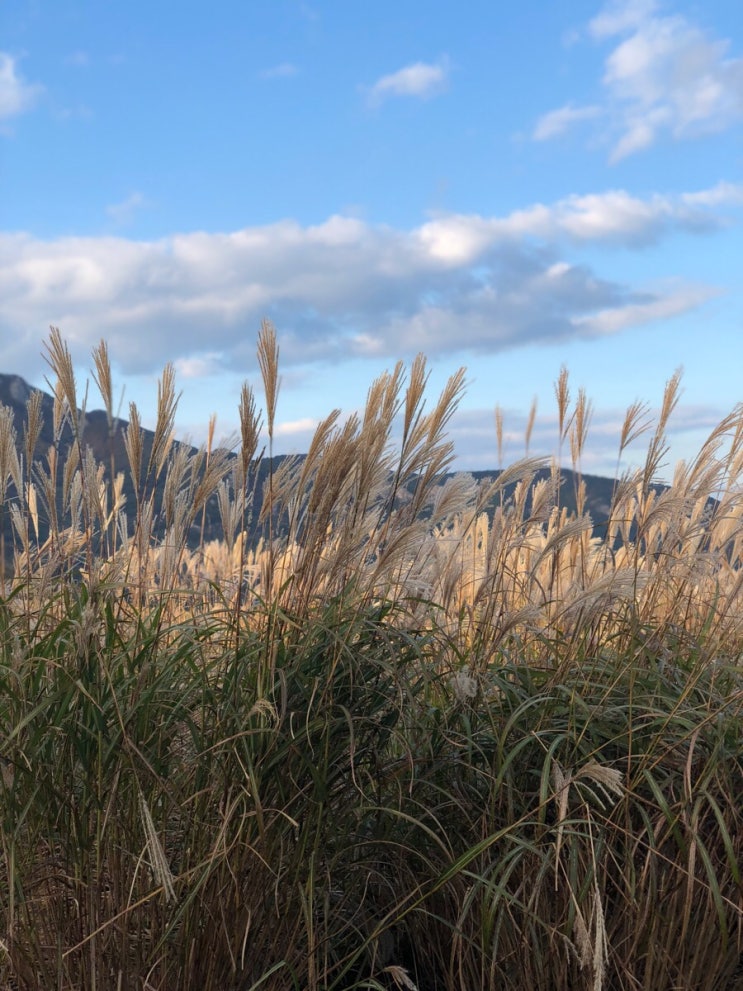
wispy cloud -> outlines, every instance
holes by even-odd
[[[630,303],[620,308],[615,307],[572,318],[575,327],[585,332],[586,336],[593,337],[613,335],[625,329],[680,315],[698,307],[717,294],[710,286],[681,286],[674,290],[656,297]]]
[[[19,115],[33,108],[44,87],[40,84],[27,82],[17,70],[17,59],[5,52],[0,52],[0,120]]]
[[[649,148],[664,134],[675,140],[689,139],[724,130],[743,120],[743,57],[730,56],[730,41],[713,36],[688,18],[679,14],[661,14],[655,0],[616,0],[604,7],[588,26],[588,35],[600,42],[614,41],[615,46],[605,60],[602,84],[606,98],[601,106],[577,106],[570,104],[547,113],[538,121],[533,133],[535,140],[558,137],[580,121],[600,115],[606,126],[602,136],[611,144],[610,161],[615,162]]]
[[[714,207],[722,205],[743,205],[743,185],[721,181],[711,188],[695,192],[682,194],[681,201],[694,207]]]
[[[644,463],[650,435],[641,435],[635,443],[627,448],[618,464],[619,445],[625,414],[625,409],[604,406],[594,409],[581,459],[584,473],[611,477],[631,466],[638,467]],[[491,470],[498,465],[497,441],[494,426],[492,409],[474,409],[456,411],[447,434],[454,443],[459,462],[467,464],[470,470]],[[730,411],[722,406],[681,403],[675,408],[668,425],[667,433],[674,446],[698,450],[700,433],[709,434]],[[558,456],[560,449],[560,433],[558,416],[555,407],[546,404],[538,409],[530,440],[529,454],[543,456]],[[528,417],[523,409],[504,409],[503,464],[508,465],[525,455],[525,439]],[[570,458],[563,445],[563,465],[569,468]],[[657,420],[659,409],[650,410],[650,422]],[[591,396],[590,383],[579,383],[586,387],[590,398],[597,399]]]
[[[0,234],[0,337],[7,342],[5,361],[22,373],[39,349],[23,343],[29,325],[41,329],[54,322],[80,349],[88,349],[105,335],[124,372],[151,372],[167,360],[180,360],[185,375],[206,375],[216,368],[253,367],[252,332],[267,315],[280,331],[285,368],[365,356],[397,357],[423,350],[431,356],[455,351],[486,354],[516,347],[603,336],[669,319],[700,306],[716,292],[714,287],[672,281],[651,286],[623,284],[569,258],[572,245],[634,246],[654,242],[678,232],[703,233],[731,220],[731,209],[743,199],[743,188],[727,184],[677,197],[635,198],[623,191],[566,198],[551,205],[537,204],[504,216],[452,215],[438,217],[410,230],[368,224],[356,218],[334,216],[313,227],[287,221],[225,233],[194,232],[147,242],[116,237],[39,239],[25,234]]]
[[[538,120],[533,132],[534,140],[541,141],[550,139],[561,135],[574,125],[582,121],[593,119],[602,114],[601,107],[590,105],[581,107],[577,107],[570,103],[544,115]]]
[[[318,21],[320,17],[319,12],[309,4],[304,2],[300,2],[299,7],[299,12],[302,18],[303,18],[307,21],[312,22]]]
[[[261,78],[268,79],[290,78],[296,76],[299,72],[299,68],[294,64],[290,62],[282,62],[263,70],[260,74]]]
[[[135,191],[119,203],[112,204],[106,207],[106,214],[119,226],[126,226],[132,223],[137,212],[149,205],[148,201],[141,192]]]
[[[88,104],[81,103],[72,106],[58,107],[54,107],[52,112],[55,119],[61,122],[80,121],[88,121],[93,119],[95,115],[93,110]]]
[[[75,67],[83,67],[88,66],[90,62],[90,58],[88,53],[82,50],[77,50],[70,53],[64,58],[64,64]]]
[[[415,62],[377,80],[368,90],[368,98],[371,105],[378,105],[389,97],[404,96],[426,99],[443,91],[448,84],[449,68],[449,61],[446,56],[435,63]]]
[[[636,30],[655,16],[659,6],[657,0],[610,0],[602,9],[598,15],[592,19],[589,25],[589,31],[595,38],[604,38],[628,31]]]

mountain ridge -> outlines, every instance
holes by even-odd
[[[114,473],[122,472],[124,476],[125,511],[131,522],[137,504],[124,443],[124,433],[130,423],[119,416],[111,422],[103,409],[85,410],[82,422],[82,444],[91,450],[96,461],[103,466],[105,478],[110,478],[112,464]],[[24,428],[27,418],[27,403],[33,392],[41,392],[42,427],[33,454],[35,461],[44,458],[48,449],[54,442],[53,413],[55,400],[51,394],[31,386],[19,375],[0,373],[0,403],[11,410],[19,454],[24,450]],[[585,483],[586,493],[585,509],[592,518],[597,535],[601,533],[601,525],[608,515],[616,481],[609,477],[587,474],[578,475],[570,469],[562,468],[560,505],[573,513],[576,509],[575,495],[579,478]],[[210,540],[222,538],[222,530],[216,500],[212,499],[207,506],[203,533],[190,535],[189,546],[194,545],[201,539]],[[60,442],[60,479],[74,436],[70,424],[65,423]],[[268,458],[261,459],[258,469],[257,491],[260,491],[272,463],[275,469],[291,455],[276,455],[270,464]],[[448,472],[447,477],[466,473],[478,482],[499,477],[501,469],[461,472]],[[143,461],[147,459],[152,446],[154,432],[143,427]],[[3,530],[7,547],[12,539],[12,528],[8,512],[3,514]],[[184,441],[174,441],[174,447],[186,446],[190,454],[199,449]],[[550,468],[538,470],[536,478],[550,478]],[[162,496],[164,478],[156,488],[156,503]],[[155,536],[161,536],[165,529],[155,526]],[[297,455],[300,460],[306,455]]]

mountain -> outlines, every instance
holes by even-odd
[[[114,475],[121,472],[124,478],[123,490],[132,533],[136,502],[136,497],[124,440],[128,422],[117,417],[110,427],[106,411],[95,410],[85,413],[82,423],[82,448],[88,448],[104,469],[104,477],[110,480],[112,468]],[[41,390],[33,390],[20,376],[0,374],[0,403],[11,411],[16,437],[16,447],[25,460],[25,431],[27,420],[27,403],[32,391],[41,391],[41,406],[42,426],[33,454],[34,459],[44,463],[48,449],[54,442],[54,398]],[[61,505],[61,489],[64,469],[74,438],[70,424],[66,423],[62,431],[59,447],[60,461],[58,472],[58,505]],[[207,540],[221,538],[222,531],[218,509],[214,500],[208,504],[204,522],[203,538]],[[6,549],[11,546],[13,533],[9,514],[0,508],[2,522],[0,528]],[[145,466],[153,446],[154,432],[143,428],[143,445],[142,461]],[[161,506],[166,480],[161,476],[155,488],[155,507]],[[164,533],[164,521],[156,516],[153,528],[154,536],[161,537]],[[201,525],[190,536],[190,543],[195,545],[201,537]],[[259,484],[269,469],[266,465],[259,468]],[[41,519],[41,540],[45,539],[48,531]],[[197,449],[185,444],[188,454],[195,454]],[[12,498],[16,492],[11,484],[7,498]],[[185,445],[175,442],[173,450]]]
[[[117,418],[110,429],[105,411],[93,410],[85,414],[82,424],[82,444],[91,449],[96,459],[104,468],[106,478],[110,477],[112,464],[114,473],[122,472],[124,476],[124,492],[131,533],[136,499],[124,442],[128,422]],[[19,375],[0,374],[0,403],[11,411],[19,453],[23,451],[28,400],[33,390]],[[599,476],[582,475],[586,490],[586,509],[593,519],[597,534],[601,535],[601,523],[607,518],[615,484],[612,479]],[[42,390],[41,400],[42,428],[34,450],[34,459],[44,460],[47,452],[54,440],[53,414],[54,398]],[[562,469],[560,503],[571,512],[575,512],[577,477],[570,469]],[[206,540],[222,538],[222,530],[218,509],[214,497],[207,505],[203,536]],[[62,433],[59,476],[61,485],[64,464],[73,441],[72,429],[67,423]],[[9,513],[0,508],[2,521],[0,528],[6,549],[12,544],[12,527]],[[260,493],[269,471],[269,464],[266,458],[259,466],[256,492]],[[154,432],[144,429],[143,460],[145,464],[152,447]],[[471,473],[476,480],[498,477],[498,470]],[[192,528],[189,543],[195,547],[202,535],[200,525]],[[164,478],[161,478],[156,489],[155,504],[160,505],[164,489]],[[156,536],[163,536],[164,524],[156,519],[154,529]],[[549,470],[545,469],[537,473],[537,478],[549,478]],[[274,468],[286,459],[279,455],[273,460]],[[194,454],[196,449],[187,444],[187,453]],[[513,490],[512,485],[505,493],[509,496]],[[175,442],[174,450],[183,445]],[[41,538],[46,537],[42,528]]]

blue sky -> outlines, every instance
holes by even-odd
[[[41,356],[49,325],[60,326],[84,380],[92,347],[105,336],[123,395],[122,416],[135,400],[147,425],[153,424],[157,377],[166,361],[174,363],[181,391],[178,430],[199,442],[214,411],[222,436],[234,429],[240,386],[245,379],[259,391],[254,342],[262,317],[275,322],[283,361],[276,450],[306,450],[312,426],[336,406],[348,413],[362,405],[373,377],[422,350],[429,357],[432,396],[461,364],[468,368],[468,391],[452,427],[460,468],[496,466],[495,405],[504,409],[507,460],[523,453],[523,432],[533,397],[539,402],[531,453],[552,453],[557,443],[553,385],[563,363],[595,404],[584,470],[612,474],[623,410],[637,398],[657,406],[666,380],[682,365],[684,391],[672,428],[672,458],[693,456],[707,432],[740,400],[743,365],[743,141],[743,27],[738,0],[585,2],[461,3],[271,0],[201,3],[4,0],[0,20],[0,369],[43,387],[47,369]]]

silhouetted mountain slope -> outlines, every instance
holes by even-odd
[[[123,474],[123,491],[126,501],[126,511],[132,531],[137,501],[125,445],[125,433],[129,423],[117,417],[111,425],[104,410],[93,410],[85,413],[82,425],[82,449],[89,449],[98,463],[103,466],[105,480],[119,473]],[[48,449],[54,444],[54,398],[41,390],[33,390],[20,376],[0,374],[0,403],[11,410],[16,436],[16,446],[23,459],[25,473],[28,469],[25,448],[27,416],[27,403],[32,391],[41,391],[42,428],[33,452],[33,459],[45,465]],[[73,429],[68,422],[64,424],[59,445],[60,463],[58,467],[57,502],[61,506],[61,492],[64,475],[64,467],[74,441]],[[207,540],[221,538],[222,532],[216,500],[212,500],[207,507],[203,537]],[[146,466],[152,449],[154,432],[143,428],[142,463]],[[2,528],[7,549],[12,539],[12,527],[9,513],[2,511]],[[161,505],[165,484],[165,472],[156,483],[154,501],[156,509]],[[259,468],[257,490],[261,492],[263,479],[268,475],[268,463],[262,463]],[[156,515],[153,530],[156,537],[164,535],[164,524],[162,518]],[[45,539],[48,529],[45,525],[44,514],[40,513],[41,539]],[[196,544],[201,535],[201,527],[190,535],[190,543]],[[15,490],[11,483],[7,498],[14,498]],[[195,453],[196,449],[186,444],[189,454]],[[273,462],[278,465],[284,458],[276,458]],[[174,450],[182,445],[178,442],[174,442]]]
[[[103,466],[106,479],[119,472],[123,473],[127,515],[132,525],[136,506],[136,498],[124,442],[125,431],[129,423],[119,418],[110,425],[105,411],[93,410],[85,414],[82,432],[83,446],[91,450],[96,460]],[[0,374],[0,402],[11,410],[19,451],[23,453],[28,401],[32,388],[18,375]],[[586,488],[586,509],[600,534],[608,513],[615,483],[612,479],[590,475],[583,475]],[[41,407],[43,422],[33,458],[45,462],[47,451],[54,441],[53,411],[54,401],[52,395],[42,392]],[[560,504],[573,513],[576,506],[575,496],[577,479],[572,471],[564,468],[561,474]],[[204,533],[205,540],[222,538],[222,530],[215,498],[207,506]],[[60,458],[58,491],[61,490],[64,465],[75,437],[68,422],[64,427],[59,448]],[[143,463],[148,461],[155,433],[143,429]],[[9,513],[2,511],[2,528],[4,532],[6,548],[10,546],[12,531]],[[260,464],[256,492],[259,499],[269,467],[267,458]],[[499,472],[495,470],[470,473],[478,480],[497,477]],[[165,481],[163,475],[155,490],[155,506],[160,505]],[[194,527],[189,542],[194,546],[200,538],[202,529]],[[161,536],[163,532],[162,520],[155,519],[154,536]],[[536,478],[550,478],[549,470],[543,468]],[[273,459],[275,467],[285,459],[279,456]],[[508,497],[514,490],[511,486],[504,492]],[[42,540],[45,535],[42,518]],[[189,454],[196,450],[189,446]]]

